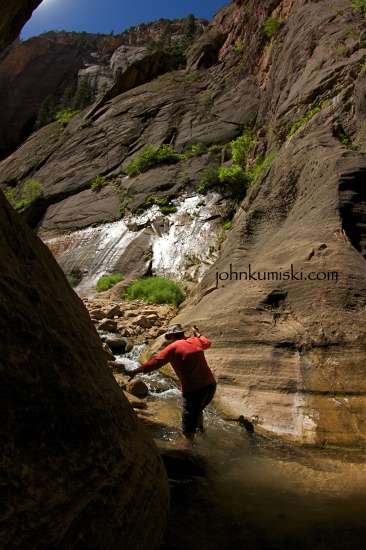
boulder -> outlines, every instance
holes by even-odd
[[[140,379],[133,379],[127,386],[127,392],[135,396],[140,397],[146,397],[148,393],[148,388],[146,384]]]
[[[99,330],[113,332],[117,331],[117,324],[116,322],[109,319],[103,319],[101,323],[99,324],[98,329]]]
[[[90,317],[91,315],[92,319],[101,320],[105,318],[106,317],[103,311],[99,309],[95,309],[90,311]]]
[[[144,328],[150,328],[152,324],[144,315],[140,315],[133,319],[132,324]]]
[[[113,318],[115,316],[119,316],[120,312],[120,308],[119,305],[115,305],[106,312],[105,317],[109,319]]]
[[[113,338],[107,337],[105,341],[112,350],[118,350],[123,349],[125,348],[127,344],[127,340],[124,338]]]
[[[1,278],[0,297],[3,314],[0,319],[1,377],[1,402],[2,421],[0,427],[2,446],[0,472],[4,509],[0,521],[0,548],[34,548],[42,542],[42,546],[53,549],[84,548],[99,550],[115,548],[154,549],[160,547],[169,505],[169,486],[163,464],[153,441],[136,417],[109,370],[101,341],[83,304],[71,287],[48,249],[11,208],[0,191],[0,274]]]
[[[124,391],[125,396],[129,402],[132,408],[141,409],[146,409],[147,405],[145,401],[141,399],[140,399],[136,396],[132,395],[130,392]]]

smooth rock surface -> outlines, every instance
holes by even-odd
[[[169,502],[169,489],[164,467],[154,444],[135,416],[108,368],[102,345],[85,308],[70,286],[47,248],[19,218],[0,192],[1,299],[2,313],[0,323],[1,345],[1,424],[2,452],[0,461],[3,510],[0,526],[0,547],[12,549],[40,547],[58,549],[156,549],[160,544]]]

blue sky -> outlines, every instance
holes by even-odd
[[[113,31],[117,34],[130,27],[138,25],[139,23],[152,21],[162,17],[170,19],[185,17],[192,12],[196,17],[202,17],[211,20],[215,12],[224,5],[230,2],[230,0],[43,0],[42,4],[35,11],[32,17],[24,27],[21,34],[22,39],[26,39],[32,36],[40,34],[47,30],[68,30],[107,33]]]

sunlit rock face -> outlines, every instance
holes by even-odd
[[[244,201],[219,259],[203,278],[193,303],[174,320],[188,325],[194,322],[214,344],[206,354],[219,382],[218,398],[220,405],[232,416],[244,415],[254,420],[257,430],[303,444],[354,446],[365,446],[366,381],[365,376],[366,361],[364,323],[366,298],[365,277],[365,240],[366,198],[363,184],[366,172],[365,155],[345,150],[326,128],[325,121],[333,116],[333,106],[329,105],[324,117],[296,134],[283,148],[268,174]]]
[[[2,316],[0,324],[1,344],[1,437],[2,441],[1,468],[1,482],[3,493],[3,510],[0,526],[0,544],[2,548],[30,548],[40,544],[42,548],[106,548],[155,549],[160,544],[169,504],[169,487],[163,464],[153,441],[141,425],[108,368],[100,339],[82,303],[70,286],[48,249],[9,206],[1,193],[0,201],[1,257],[0,263]]]

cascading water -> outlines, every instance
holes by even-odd
[[[143,229],[130,230],[129,227],[140,228],[151,226],[152,230],[150,244],[151,259],[146,262],[152,261],[152,272],[157,276],[167,277],[180,282],[191,263],[191,278],[199,281],[206,269],[213,263],[217,256],[218,238],[222,231],[221,223],[227,204],[221,201],[219,194],[211,193],[204,197],[201,195],[183,196],[172,202],[177,210],[163,218],[160,210],[156,204],[138,216],[131,216],[127,219],[79,230],[66,235],[45,239],[45,243],[49,246],[66,275],[75,272],[80,273],[81,282],[76,286],[76,291],[94,290],[97,281],[100,277],[113,273],[116,265],[130,244],[140,236]],[[153,220],[162,220],[159,225]]]

